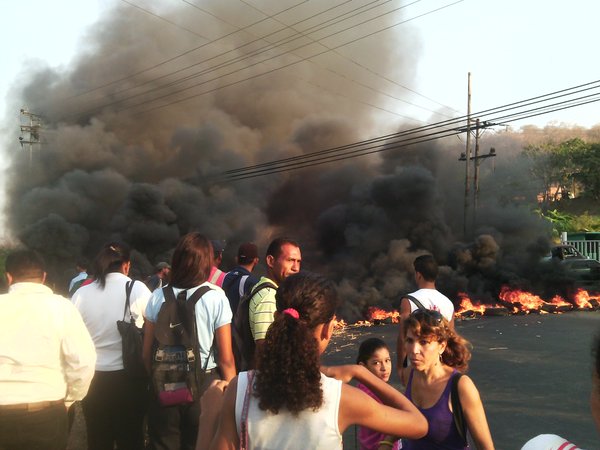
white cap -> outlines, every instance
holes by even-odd
[[[535,437],[528,441],[520,450],[582,450],[578,446],[559,436],[551,434],[543,434]]]

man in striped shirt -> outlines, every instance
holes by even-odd
[[[249,318],[250,326],[257,348],[261,346],[266,334],[267,330],[274,319],[274,313],[276,310],[276,303],[275,299],[276,289],[271,287],[267,287],[260,289],[260,285],[266,283],[271,283],[277,287],[287,276],[299,272],[301,263],[301,253],[299,245],[293,240],[286,238],[276,238],[269,246],[267,250],[265,262],[267,267],[267,277],[263,276],[256,285],[253,291],[255,292],[249,303]]]

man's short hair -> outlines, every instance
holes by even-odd
[[[43,278],[45,271],[45,262],[40,254],[32,250],[23,249],[14,251],[7,256],[5,264],[5,270],[12,276],[15,281],[36,280],[40,280]]]
[[[165,269],[171,269],[171,265],[166,262],[160,262],[156,264],[155,269],[155,273],[157,273],[162,270]]]
[[[299,244],[295,241],[291,239],[285,237],[281,237],[273,240],[270,244],[267,249],[266,256],[272,255],[276,260],[281,254],[282,252],[282,246],[288,244],[299,248]]]
[[[432,282],[436,280],[438,273],[438,265],[432,255],[421,255],[414,260],[414,267],[415,271],[421,274],[426,281]]]

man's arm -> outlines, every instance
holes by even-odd
[[[66,401],[71,402],[83,399],[87,393],[90,384],[95,372],[96,356],[96,352],[94,344],[81,316],[75,307],[69,302],[67,306],[67,312],[65,315],[65,328],[61,344],[61,355],[63,362],[63,366],[64,374],[67,386]]]
[[[404,348],[404,321],[409,317],[411,310],[410,302],[408,298],[405,297],[401,299],[400,314],[399,331],[397,339],[397,367],[396,369],[402,383],[404,385],[406,384],[406,380],[404,380],[404,373],[403,368],[404,360],[406,356]]]

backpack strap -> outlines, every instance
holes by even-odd
[[[246,373],[247,375],[247,384],[245,392],[241,417],[241,423],[240,450],[247,450],[248,446],[248,417],[249,405],[254,378],[255,370],[251,370]]]
[[[428,308],[425,308],[421,302],[415,297],[409,294],[403,296],[413,302],[417,307],[417,309],[426,310],[428,310]]]
[[[133,318],[130,307],[130,297],[135,280],[131,280],[126,283],[126,287],[125,291],[126,293],[126,297],[123,316],[123,321],[125,321],[127,310],[129,310],[130,320],[131,321],[133,321]]]
[[[254,286],[249,295],[250,298],[254,297],[259,291],[264,289],[267,288],[277,289],[277,287],[273,282],[269,281],[266,281],[262,283],[258,283]]]
[[[458,389],[458,383],[460,379],[463,375],[462,373],[457,373],[452,377],[451,384],[451,402],[453,413],[454,423],[458,432],[466,447],[467,445],[467,435],[466,424],[462,407],[460,400]]]

